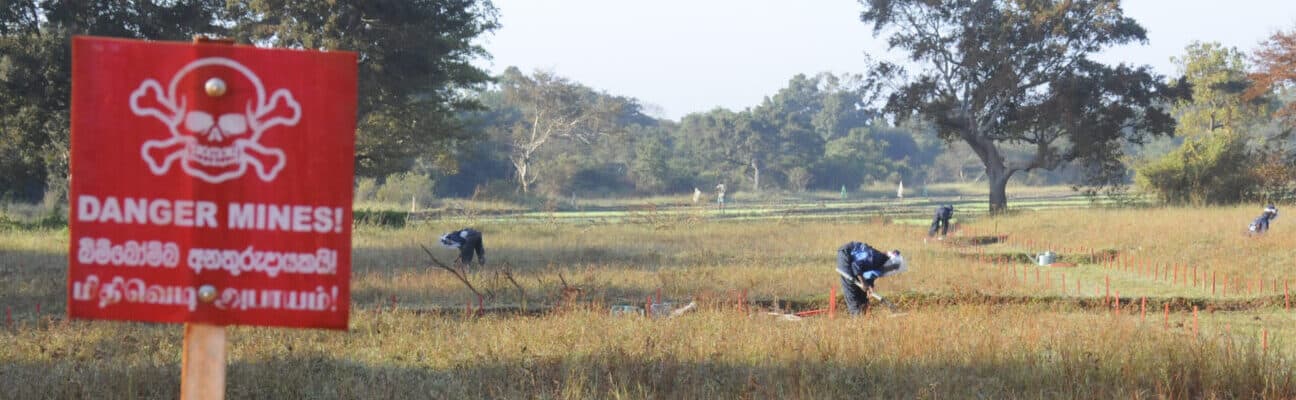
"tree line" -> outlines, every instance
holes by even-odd
[[[177,2],[18,0],[0,9],[0,172],[0,196],[31,201],[66,188],[71,35],[81,34],[182,41],[196,34],[234,37],[240,43],[289,48],[351,50],[360,53],[360,88],[356,158],[358,199],[410,200],[449,196],[532,198],[674,194],[725,184],[732,191],[854,190],[863,186],[904,182],[911,188],[937,182],[984,182],[992,210],[1005,209],[1007,182],[1065,183],[1100,191],[1136,183],[1168,202],[1213,203],[1282,197],[1291,187],[1294,154],[1288,143],[1295,112],[1287,90],[1296,80],[1296,31],[1276,33],[1251,54],[1214,43],[1194,43],[1176,60],[1180,76],[1162,77],[1145,66],[1102,64],[1091,57],[1107,47],[1145,41],[1147,31],[1121,11],[1119,0],[1024,1],[862,0],[860,18],[910,62],[904,65],[873,62],[861,73],[798,74],[758,104],[741,110],[716,109],[689,114],[676,121],[656,117],[639,99],[604,92],[565,78],[557,71],[522,71],[513,67],[494,77],[472,63],[489,55],[473,40],[498,28],[498,13],[488,0],[363,1],[308,2],[216,0]]]

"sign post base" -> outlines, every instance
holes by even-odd
[[[185,326],[182,357],[181,400],[223,400],[225,391],[226,357],[226,328],[222,326],[188,322]]]

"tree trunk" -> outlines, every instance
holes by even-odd
[[[760,192],[760,169],[755,159],[752,159],[750,164],[753,169],[754,185],[754,191],[758,193]]]
[[[525,158],[515,158],[512,160],[515,168],[515,172],[521,189],[523,193],[529,193],[529,189],[530,177],[528,176],[529,168],[529,160]]]
[[[999,214],[1007,210],[1006,191],[1006,186],[1013,172],[1001,167],[988,167],[986,171],[987,181],[989,188],[989,210],[991,214]]]

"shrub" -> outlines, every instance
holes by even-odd
[[[1256,189],[1259,183],[1252,166],[1252,157],[1242,137],[1234,134],[1217,134],[1203,138],[1186,140],[1182,146],[1164,156],[1138,168],[1136,178],[1138,185],[1152,193],[1161,201],[1172,204],[1193,204],[1197,205],[1234,203],[1244,200],[1249,193]]]
[[[432,179],[425,175],[411,172],[403,172],[390,175],[376,192],[375,196],[378,201],[400,204],[407,204],[414,198],[421,208],[431,204],[434,196],[432,191],[433,185]]]
[[[376,179],[372,178],[359,178],[356,183],[355,192],[353,197],[355,202],[362,202],[374,200],[379,185]]]
[[[353,211],[353,220],[356,225],[366,225],[395,228],[401,228],[405,226],[409,213],[404,211],[384,210],[374,210],[362,209]]]

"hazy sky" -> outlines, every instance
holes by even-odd
[[[494,58],[480,63],[496,74],[513,65],[527,72],[542,68],[603,91],[636,98],[655,109],[656,116],[677,119],[686,114],[721,107],[738,110],[752,106],[786,85],[789,78],[797,73],[864,72],[864,54],[893,61],[903,58],[900,52],[888,52],[882,39],[872,37],[871,28],[857,20],[862,7],[854,0],[494,0],[503,27],[481,41]],[[1177,72],[1169,57],[1180,55],[1191,41],[1217,41],[1248,52],[1276,30],[1296,28],[1296,0],[1128,0],[1122,5],[1127,15],[1139,21],[1148,31],[1148,43],[1113,49],[1100,55],[1100,60],[1152,65],[1159,73],[1170,75]]]

